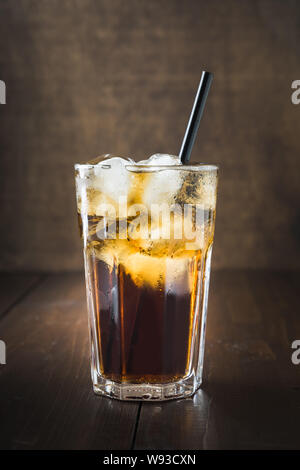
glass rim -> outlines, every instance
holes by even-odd
[[[153,165],[139,164],[138,162],[134,164],[129,163],[124,166],[128,171],[135,172],[154,172],[168,170],[198,171],[211,171],[211,172],[219,170],[219,166],[214,164],[191,162],[191,164],[185,165]],[[100,162],[96,164],[84,163],[78,163],[74,164],[75,170],[79,168],[84,168],[87,170],[97,168],[110,169],[108,164],[103,163],[102,167]]]

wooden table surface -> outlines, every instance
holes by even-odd
[[[0,276],[0,338],[7,344],[7,365],[0,365],[0,449],[7,449],[179,449],[300,449],[300,367],[291,363],[291,342],[300,338],[299,289],[300,274],[295,272],[235,271],[213,272],[209,299],[204,381],[203,387],[191,398],[161,403],[140,403],[123,402],[95,396],[92,391],[90,376],[87,318],[83,274],[77,273],[40,275],[4,274]]]

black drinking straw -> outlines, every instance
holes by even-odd
[[[197,133],[203,112],[213,76],[210,72],[203,71],[202,74],[197,92],[189,120],[183,140],[181,148],[179,155],[180,159],[183,164],[187,164],[189,160]]]

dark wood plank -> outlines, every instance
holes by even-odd
[[[295,366],[291,361],[291,357],[293,350],[291,347],[293,341],[300,338],[299,299],[299,283],[300,277],[298,272],[257,272],[249,271],[247,274],[257,303],[264,307],[264,335],[276,359],[276,366],[278,373],[278,379],[283,387],[291,389],[297,389],[300,385],[300,367]]]
[[[135,444],[135,449],[279,449],[300,448],[298,425],[300,418],[300,366],[291,366],[290,352],[291,328],[295,333],[300,330],[300,322],[298,305],[299,296],[292,280],[298,275],[290,273],[279,273],[228,271],[213,273],[208,312],[208,322],[204,380],[203,388],[189,399],[153,405],[149,404],[142,406]]]
[[[124,403],[93,395],[90,376],[88,334],[84,280],[82,274],[61,274],[50,276],[35,290],[13,309],[9,316],[2,318],[1,331],[7,343],[7,365],[0,368],[0,448],[27,449],[124,449],[130,448],[135,427],[138,403]]]
[[[0,317],[6,313],[12,305],[13,305],[28,292],[34,287],[39,280],[41,276],[30,274],[0,273]]]

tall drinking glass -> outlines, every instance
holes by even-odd
[[[214,232],[218,167],[211,165],[202,164],[176,165],[138,165],[131,161],[115,157],[89,163],[75,165],[78,216],[84,248],[85,269],[91,349],[91,368],[94,391],[99,394],[123,400],[165,400],[188,396],[194,393],[202,381],[206,317],[211,259]]]

